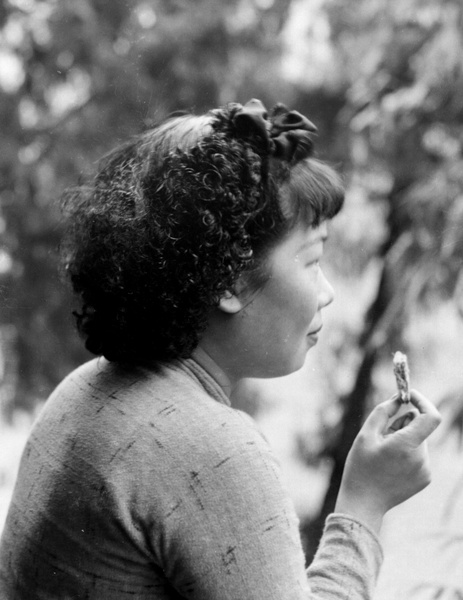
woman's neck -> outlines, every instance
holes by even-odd
[[[213,354],[204,348],[199,344],[192,353],[192,358],[210,374],[214,378],[224,391],[228,398],[230,396],[233,388],[236,382],[234,384],[229,377],[221,367],[217,363],[211,354]]]

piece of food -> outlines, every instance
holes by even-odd
[[[393,369],[401,401],[404,403],[410,402],[409,379],[409,370],[407,356],[398,350],[393,357]]]

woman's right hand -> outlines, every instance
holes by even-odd
[[[440,414],[431,402],[415,390],[411,390],[411,409],[406,415],[398,416],[399,411],[403,405],[397,395],[375,407],[367,419],[352,446],[345,465],[343,477],[335,511],[356,517],[378,533],[383,517],[388,510],[406,500],[430,484],[430,473],[426,439],[434,431],[441,421]]]

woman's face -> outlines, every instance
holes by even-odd
[[[319,332],[322,326],[322,309],[333,301],[333,289],[323,274],[320,264],[327,235],[327,225],[323,222],[318,228],[300,226],[295,229],[270,252],[267,264],[270,277],[260,289],[247,296],[245,290],[239,297],[242,307],[234,316],[236,340],[241,340],[241,348],[239,360],[235,364],[241,368],[240,377],[278,377],[294,372],[302,367],[308,350],[316,344]]]

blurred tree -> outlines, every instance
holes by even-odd
[[[386,206],[388,230],[385,240],[370,255],[371,260],[381,256],[383,264],[377,293],[367,313],[364,329],[358,340],[361,358],[354,386],[342,403],[345,408],[339,432],[334,444],[324,450],[334,464],[330,483],[320,515],[315,521],[305,524],[304,531],[311,545],[306,547],[308,556],[312,556],[326,516],[333,509],[347,454],[363,420],[367,404],[374,395],[373,374],[379,363],[390,360],[392,352],[398,348],[407,349],[402,333],[416,306],[438,301],[453,294],[463,260],[463,56],[463,7],[458,0],[427,1],[407,0],[384,2],[380,0],[359,2],[353,12],[351,3],[344,0],[329,0],[327,4],[335,47],[345,77],[346,103],[343,109],[341,128],[348,122],[350,131],[349,171],[352,183],[372,201]]]

